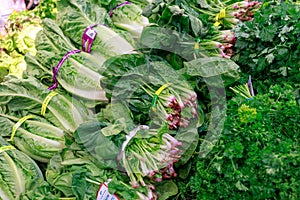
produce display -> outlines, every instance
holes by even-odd
[[[123,200],[262,199],[287,199],[296,200],[300,198],[300,64],[298,60],[299,50],[299,17],[300,5],[298,1],[204,0],[134,0],[130,1],[116,0],[41,0],[37,7],[30,11],[13,12],[5,24],[5,34],[0,39],[0,200]]]

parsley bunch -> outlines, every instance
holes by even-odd
[[[300,63],[299,58],[300,48],[299,44],[300,40],[300,17],[299,13],[300,9],[300,5],[289,1],[278,3],[272,1],[262,4],[260,10],[254,15],[254,20],[239,24],[235,29],[236,42],[235,47],[236,54],[233,58],[240,66],[243,72],[251,74],[253,79],[263,81],[265,86],[263,89],[264,93],[269,86],[278,82],[286,82],[297,83],[300,78]]]
[[[264,94],[258,94],[251,100],[241,100],[234,98],[228,102],[227,116],[223,133],[220,139],[207,156],[203,158],[199,158],[195,152],[193,160],[185,168],[191,168],[190,176],[184,181],[180,179],[178,183],[180,190],[178,199],[217,199],[290,199],[295,200],[300,198],[299,194],[300,186],[299,178],[300,176],[300,135],[299,128],[300,112],[299,105],[296,100],[294,89],[288,84],[270,86],[268,93]],[[178,175],[182,177],[182,170]]]

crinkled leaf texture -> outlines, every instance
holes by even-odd
[[[99,24],[92,29],[98,32],[93,44],[91,53],[94,55],[103,55],[107,58],[117,55],[134,52],[134,47],[122,37],[113,30],[107,26],[103,25],[104,19],[107,14],[105,9],[96,4],[92,4],[90,0],[73,0],[69,1],[59,0],[58,5],[59,15],[58,13],[57,21],[59,25],[67,36],[73,40],[77,45],[77,46],[81,46],[82,40],[82,35],[86,28],[94,24]]]
[[[25,153],[32,158],[41,162],[47,163],[52,156],[53,156],[65,146],[65,141],[64,136],[65,134],[63,130],[54,126],[45,120],[37,116],[36,118],[31,120],[26,120],[21,127],[17,128],[16,134],[14,138],[14,143],[21,151]],[[9,137],[12,133],[13,126],[19,121],[20,117],[16,117],[11,114],[4,114],[0,113],[0,129],[2,130],[1,135],[4,137]]]
[[[25,79],[18,79],[11,77],[0,85],[0,105],[7,105],[10,111],[22,111],[26,110],[39,115],[41,111],[42,104],[44,100],[50,92],[47,88],[36,79],[32,77],[29,77]],[[75,99],[66,94],[62,95],[58,94],[52,98],[50,102],[47,107],[45,118],[54,124],[63,129],[70,132],[74,132],[79,125],[90,118],[91,114],[84,105],[83,105]]]
[[[210,57],[208,58],[201,58],[187,62],[184,63],[186,70],[186,74],[193,77],[194,76],[199,76],[205,78],[209,81],[211,86],[218,87],[220,87],[220,85],[216,85],[211,81],[208,80],[211,78],[217,77],[219,76],[221,80],[223,80],[224,87],[230,84],[231,84],[239,79],[239,75],[240,69],[238,65],[235,62],[228,59],[216,57]]]
[[[36,163],[29,157],[24,153],[16,149],[8,150],[0,153],[0,199],[7,200],[15,200],[21,193],[25,191],[25,184],[33,179],[38,178],[43,178],[42,173]],[[0,138],[0,147],[11,145],[5,141],[1,136]]]

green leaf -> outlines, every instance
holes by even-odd
[[[0,153],[0,198],[2,199],[13,200],[23,192],[25,192],[25,187],[26,183],[31,181],[33,179],[38,178],[42,179],[43,177],[42,173],[36,163],[24,153],[16,149],[8,150]],[[4,140],[0,135],[0,147],[9,146],[10,144],[4,141]]]
[[[182,142],[182,146],[179,148],[183,150],[182,156],[176,165],[183,165],[187,163],[194,153],[198,144],[199,136],[196,128],[189,128],[187,129],[182,129],[175,137],[178,141]]]
[[[189,15],[189,18],[191,22],[191,26],[194,34],[196,36],[200,35],[203,27],[203,24],[201,20],[197,18],[192,15]]]
[[[234,62],[228,59],[216,57],[211,57],[207,58],[202,58],[194,60],[187,62],[184,63],[186,71],[185,73],[190,76],[198,76],[203,77],[207,79],[215,77],[219,77],[223,80],[224,86],[226,86],[234,82],[239,79],[239,66]],[[212,82],[212,86],[219,87],[221,86],[219,86],[213,83]]]
[[[243,185],[239,180],[235,185],[239,190],[243,191],[247,191],[249,189],[247,187]]]
[[[57,18],[58,25],[60,26],[66,36],[70,37],[76,43],[77,47],[80,47],[82,43],[82,35],[86,28],[91,25],[98,24],[97,26],[93,28],[97,33],[97,35],[92,46],[91,53],[97,57],[101,56],[107,58],[117,55],[133,52],[134,47],[122,37],[110,28],[104,25],[104,19],[107,14],[106,10],[97,4],[93,4],[88,0],[78,0],[68,1],[58,0],[58,10],[59,10]]]
[[[41,119],[40,117],[36,116],[35,120],[26,120],[21,127],[18,128],[15,134],[14,140],[14,144],[22,151],[32,158],[41,162],[47,163],[51,157],[61,150],[65,146],[64,131],[54,126],[45,120]],[[16,123],[19,121],[20,117],[16,117],[11,114],[4,114],[0,113],[0,127],[2,131],[1,135],[11,138],[12,130]]]
[[[178,193],[178,189],[176,184],[172,181],[163,181],[162,183],[158,183],[156,186],[156,190],[158,194],[160,200],[166,200],[175,195]]]
[[[31,77],[24,79],[18,79],[11,77],[9,79],[1,84],[0,91],[0,105],[4,105],[8,106],[11,111],[25,111],[40,115],[42,105],[44,100],[50,92],[47,88],[36,79]],[[77,127],[82,123],[87,120],[92,116],[85,106],[84,106],[74,98],[72,99],[69,95],[65,94],[64,95],[58,94],[52,98],[50,102],[47,107],[45,117],[47,120],[69,132],[74,132]]]

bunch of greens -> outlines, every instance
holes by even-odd
[[[65,134],[63,130],[54,126],[41,117],[34,116],[34,120],[27,120],[19,127],[15,131],[16,123],[21,119],[21,115],[15,116],[11,113],[6,114],[4,113],[0,113],[1,131],[2,129],[1,136],[5,138],[11,139],[14,145],[20,150],[25,153],[32,158],[41,162],[48,163],[49,159],[62,149],[65,145],[65,140],[64,136]]]
[[[98,72],[104,71],[101,65],[105,60],[104,57],[91,55],[83,51],[72,55],[71,54],[58,70],[57,79],[58,83],[67,91],[74,95],[90,100],[103,101],[107,100],[104,92],[100,85],[100,80],[102,77]],[[37,55],[34,57],[30,55],[26,55],[25,59],[28,66],[27,75],[34,76],[39,79],[44,79],[47,77],[52,78],[53,74],[53,67],[57,66],[62,58],[69,52],[76,49],[68,37],[65,36],[60,28],[56,25],[55,21],[46,18],[43,22],[44,30],[38,33],[36,40]],[[50,80],[54,85],[56,83]]]
[[[253,18],[254,14],[260,7],[261,3],[258,1],[252,1],[248,0],[240,1],[223,1],[205,0],[197,3],[199,4],[191,7],[193,8],[200,13],[207,15],[208,19],[213,22],[215,27],[221,26],[222,29],[230,29],[234,28],[237,23],[241,21],[251,21]]]
[[[19,78],[23,78],[23,73],[26,69],[26,63],[24,60],[24,55],[27,53],[34,55],[36,54],[35,44],[34,41],[38,32],[42,29],[39,18],[35,16],[32,12],[27,11],[15,12],[10,15],[5,25],[6,35],[2,38],[0,38],[0,49],[1,47],[0,56],[0,83],[6,75],[13,75]]]
[[[271,1],[263,4],[260,9],[255,15],[254,19],[251,21],[239,24],[234,31],[237,38],[236,45],[235,44],[236,55],[233,59],[240,65],[243,72],[252,75],[253,79],[261,81],[261,86],[256,85],[255,87],[262,92],[266,92],[269,86],[279,82],[293,82],[294,84],[298,83],[300,73],[299,72],[299,61],[298,57],[299,53],[299,16],[298,14],[300,6],[289,1],[277,3]]]
[[[184,199],[216,199],[220,198],[235,199],[271,199],[298,199],[300,186],[297,177],[299,177],[299,163],[300,159],[299,154],[300,149],[299,146],[299,105],[296,100],[294,89],[288,84],[270,86],[269,92],[265,94],[257,94],[252,100],[248,100],[238,97],[228,101],[228,107],[225,128],[220,139],[209,154],[203,158],[198,157],[196,153],[194,158],[190,164],[193,168],[188,181],[178,180],[180,191],[179,196]]]
[[[154,1],[143,9],[143,14],[148,17],[150,22],[156,24],[161,27],[173,30],[177,32],[177,33],[171,35],[176,37],[178,33],[194,37],[192,41],[189,45],[190,50],[193,50],[196,58],[203,57],[209,57],[217,56],[226,58],[230,58],[233,54],[233,47],[235,43],[235,37],[232,30],[239,21],[248,20],[253,18],[245,15],[253,16],[253,13],[259,8],[260,3],[256,1],[243,1],[239,2],[233,1],[194,1],[190,2],[184,1]],[[164,41],[165,44],[168,40],[162,40],[163,36],[162,31],[156,29],[156,33],[151,34],[158,35],[155,41]],[[147,37],[154,37],[145,33],[141,40],[142,42],[148,39]],[[172,38],[173,41],[181,41],[183,37],[179,39],[180,40]],[[184,41],[185,44],[190,41]]]
[[[1,84],[0,91],[0,106],[7,106],[9,112],[26,111],[32,114],[41,115],[41,110],[44,103],[45,98],[49,95],[50,91],[41,83],[36,79],[32,77],[29,77],[25,79],[18,79],[11,77]],[[46,108],[45,114],[45,118],[50,122],[63,129],[68,132],[74,132],[77,127],[82,123],[90,118],[90,111],[80,102],[73,98],[73,100],[67,93],[62,93],[54,96],[49,103]]]
[[[156,199],[158,190],[156,190],[156,186],[162,186],[166,183],[169,183],[165,180],[177,176],[173,164],[178,161],[181,155],[185,159],[189,159],[197,144],[198,136],[196,131],[192,132],[186,130],[177,135],[177,139],[167,133],[170,132],[166,126],[160,130],[148,130],[148,126],[141,125],[132,130],[127,133],[128,127],[115,127],[111,132],[107,132],[108,123],[98,122],[90,122],[81,125],[75,133],[75,139],[82,149],[86,150],[94,159],[101,163],[102,167],[108,168],[111,170],[119,170],[120,172],[113,174],[112,181],[108,184],[110,192],[115,193],[125,199],[129,198],[136,199]],[[173,186],[164,190],[172,196],[177,187]],[[118,173],[124,174],[121,177]],[[178,141],[183,141],[182,144]]]
[[[127,55],[113,58],[104,63],[106,70],[104,74],[105,78],[101,79],[101,83],[105,89],[107,94],[111,98],[113,102],[122,102],[126,103],[133,114],[134,120],[137,124],[149,124],[151,120],[155,123],[163,124],[168,123],[170,129],[178,129],[181,127],[187,127],[192,119],[200,120],[201,110],[196,104],[197,95],[179,71],[169,70],[173,68],[169,64],[164,61],[156,61],[154,56],[151,61],[146,59],[144,56],[134,55]]]
[[[113,176],[113,171],[106,170],[94,159],[86,152],[75,143],[74,143],[67,148],[66,148],[61,152],[57,155],[53,156],[48,164],[46,172],[46,179],[49,184],[54,187],[57,193],[57,196],[68,197],[76,197],[73,199],[95,199],[97,190],[98,190],[101,183],[106,182],[109,178]]]
[[[58,6],[59,14],[58,12],[57,22],[60,27],[66,36],[70,38],[74,42],[76,47],[81,47],[82,43],[82,35],[88,26],[97,25],[93,29],[97,34],[93,43],[91,50],[91,54],[98,56],[99,54],[107,58],[114,56],[133,52],[134,48],[126,39],[105,24],[105,19],[107,15],[106,9],[94,3],[90,0],[86,0],[82,1],[76,0],[70,1],[58,0]]]
[[[16,149],[10,148],[9,150],[10,145],[0,136],[0,177],[0,198],[7,200],[13,200],[17,199],[20,194],[25,191],[25,187],[27,183],[28,183],[34,179],[42,179],[43,177],[42,173],[36,163],[29,157],[24,153]]]
[[[147,176],[153,181],[160,182],[164,179],[168,179],[174,177],[176,177],[176,173],[172,165],[180,159],[180,151],[179,146],[182,146],[182,143],[177,140],[169,134],[166,126],[161,128],[160,130],[151,129],[147,126],[139,126],[130,132],[126,137],[126,140],[122,144],[121,150],[116,159],[125,170],[131,181],[130,183],[133,188],[137,188],[141,186],[147,186],[143,178]]]

